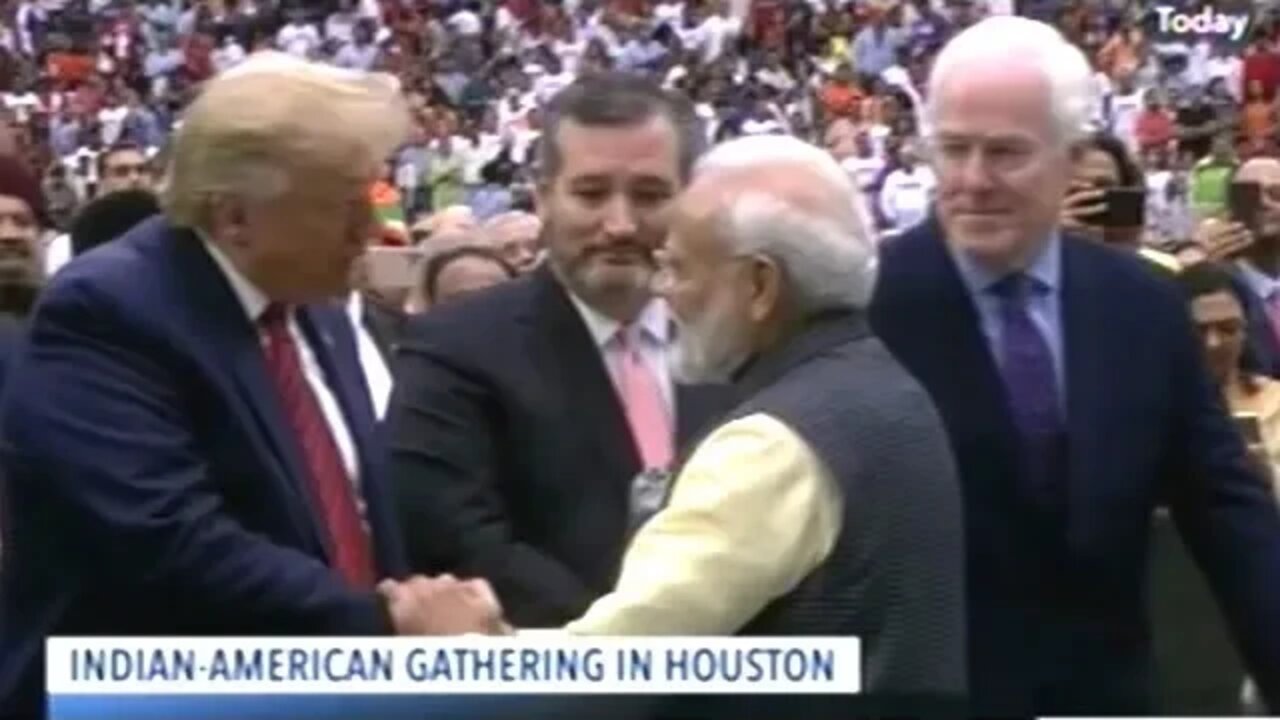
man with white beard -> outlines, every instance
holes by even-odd
[[[564,630],[581,635],[791,635],[858,636],[863,644],[864,701],[878,714],[932,714],[966,692],[962,524],[957,477],[942,424],[928,395],[873,336],[865,315],[877,271],[871,222],[848,177],[828,153],[788,136],[756,136],[721,144],[696,164],[693,181],[676,206],[654,289],[667,300],[678,329],[672,372],[684,382],[732,382],[741,401],[701,443],[679,470],[668,501],[631,539],[617,585]],[[672,708],[671,717],[849,717],[851,697],[700,698],[697,705]]]

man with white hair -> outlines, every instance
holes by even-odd
[[[248,61],[203,87],[175,138],[162,197],[163,213],[63,270],[47,287],[15,364],[1,420],[3,428],[7,552],[0,587],[0,705],[6,716],[38,717],[44,713],[44,638],[56,635],[359,635],[468,632],[496,629],[500,611],[483,581],[405,580],[404,552],[383,478],[371,401],[364,385],[349,322],[331,299],[345,294],[374,222],[368,188],[408,125],[407,112],[390,77],[347,73],[269,55]]]
[[[697,164],[693,181],[676,207],[656,289],[668,302],[678,329],[673,371],[689,383],[732,383],[740,402],[698,446],[679,470],[668,503],[641,527],[628,547],[617,586],[566,627],[570,633],[600,635],[793,635],[859,636],[864,644],[864,690],[874,699],[912,695],[916,701],[958,701],[965,689],[963,534],[958,482],[940,419],[926,394],[871,333],[865,312],[876,276],[875,243],[869,219],[848,177],[828,153],[789,136],[754,136],[719,145]],[[755,697],[703,702],[682,716],[710,718],[849,717],[851,700],[784,698],[774,703]],[[938,706],[889,703],[879,709],[907,714]]]
[[[942,412],[959,465],[966,511],[971,698],[975,715],[1154,714],[1155,706],[1146,580],[1151,517],[1163,500],[1223,606],[1244,657],[1274,709],[1280,708],[1280,515],[1205,370],[1197,337],[1177,290],[1130,254],[1062,233],[1056,224],[1091,111],[1091,74],[1087,60],[1052,27],[1023,17],[987,18],[956,36],[940,53],[933,67],[926,116],[932,161],[938,181],[936,217],[884,246],[871,320],[888,347],[926,387]]]

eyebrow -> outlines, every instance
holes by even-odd
[[[939,131],[934,134],[933,138],[934,142],[974,142],[1003,143],[1036,144],[1036,140],[1028,135],[1018,134],[1011,134],[1001,135],[981,133],[964,133],[948,131]]]

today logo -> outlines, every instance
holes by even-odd
[[[1175,7],[1164,5],[1153,7],[1156,29],[1161,34],[1181,36],[1191,34],[1221,38],[1234,43],[1244,40],[1251,18],[1247,12],[1222,12],[1210,6],[1206,6],[1196,13],[1184,12]]]

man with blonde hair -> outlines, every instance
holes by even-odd
[[[43,713],[43,639],[53,635],[359,635],[494,630],[500,613],[485,584],[415,578],[402,583],[404,555],[375,445],[373,408],[363,384],[350,323],[331,299],[344,295],[373,223],[368,190],[385,158],[403,137],[408,120],[395,82],[384,76],[343,72],[268,53],[209,83],[187,112],[174,141],[161,196],[165,215],[145,222],[113,243],[67,267],[49,287],[33,319],[30,343],[17,359],[3,416],[9,550],[0,591],[0,708],[21,717]]]

